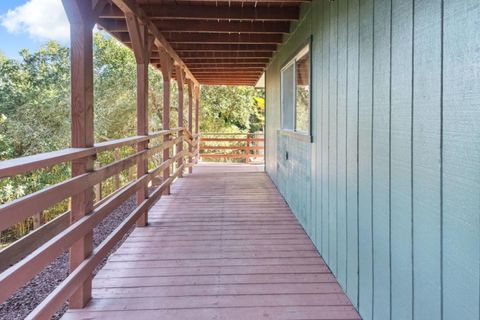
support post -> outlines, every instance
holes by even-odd
[[[106,1],[62,0],[71,28],[71,147],[77,148],[93,147],[94,143],[93,91],[93,44],[92,31],[99,12],[105,5]],[[94,198],[93,188],[89,188],[71,197],[71,206],[70,222],[74,223],[92,211]],[[91,255],[93,246],[93,229],[70,247],[69,267],[71,272]],[[91,277],[89,277],[71,297],[69,303],[70,308],[74,309],[83,308],[91,298]],[[77,176],[94,170],[94,156],[72,161],[72,176]]]
[[[176,68],[176,77],[178,88],[178,128],[184,127],[183,122],[184,115],[183,117],[184,109],[184,72],[181,67],[177,65]],[[177,144],[177,153],[183,152],[183,139]],[[183,157],[180,157],[178,161],[178,167],[181,167],[183,164]],[[183,177],[183,172],[180,172],[179,177]],[[183,131],[178,134],[184,134]]]
[[[161,69],[163,80],[163,110],[162,121],[164,130],[170,130],[170,109],[171,79],[173,68],[173,61],[165,50],[160,50],[160,55]],[[163,151],[163,161],[166,161],[170,159],[170,148],[165,148]],[[166,181],[170,176],[170,166],[167,166],[163,173],[163,181]],[[170,139],[170,134],[164,136],[164,143],[167,143]],[[170,185],[165,189],[164,194],[169,195],[170,193]]]
[[[148,67],[153,44],[153,37],[148,34],[147,26],[141,23],[135,15],[131,13],[126,13],[125,15],[128,29],[137,65],[137,136],[148,136]],[[137,165],[137,179],[148,173],[148,158],[138,160]],[[144,200],[148,198],[148,186],[142,186],[137,192],[136,199],[137,205],[141,204]],[[142,227],[148,225],[148,212],[146,212],[137,220],[137,226]],[[148,141],[137,143],[137,152],[141,152],[148,149]]]
[[[189,100],[188,117],[188,128],[190,133],[192,133],[192,142],[193,140],[193,94],[194,86],[193,82],[189,79],[187,82],[188,84],[188,96]],[[193,171],[193,156],[192,158],[193,147],[190,143],[188,149],[190,154],[189,157],[189,162],[190,166],[189,167],[189,173],[191,174]]]
[[[200,140],[199,131],[200,133],[199,126],[199,106],[200,92],[200,88],[199,86],[195,86],[195,133],[197,136],[197,151],[196,149],[197,154],[195,159],[196,163],[198,163],[200,156]]]

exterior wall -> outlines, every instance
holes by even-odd
[[[480,319],[480,31],[480,3],[476,0],[350,0],[322,1],[318,0],[302,7],[302,18],[294,27],[294,32],[274,57],[266,72],[267,114],[266,168],[268,173],[295,213],[327,263],[364,319]],[[307,41],[312,36],[312,111],[313,143],[308,143],[280,132],[280,69]]]

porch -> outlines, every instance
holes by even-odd
[[[273,184],[260,165],[224,164],[212,164],[202,163],[195,167],[194,173],[186,176],[173,184],[171,195],[162,197],[149,211],[149,227],[136,228],[93,279],[92,299],[84,309],[69,310],[62,319],[84,319],[89,318],[118,319],[300,319],[360,319],[355,310],[308,237]]]

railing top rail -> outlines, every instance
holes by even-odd
[[[227,136],[231,135],[235,136],[236,135],[247,135],[254,136],[259,135],[263,136],[265,134],[263,133],[228,133],[210,132],[202,132],[202,136],[209,135]]]
[[[90,148],[68,148],[56,151],[29,156],[6,160],[0,162],[0,178],[10,177],[38,169],[49,167],[66,162],[72,161],[91,156],[97,153],[107,151],[124,146],[131,145],[158,137],[163,135],[176,133],[184,129],[182,128],[176,128],[169,130],[164,130],[152,133],[147,136],[135,136],[119,139],[102,142],[96,144]]]

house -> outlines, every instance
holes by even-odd
[[[129,224],[148,225],[147,211],[185,167],[194,165],[199,136],[198,123],[194,126],[190,116],[188,129],[169,129],[168,108],[164,110],[165,131],[148,137],[145,89],[149,62],[158,67],[168,88],[171,77],[190,92],[189,115],[202,106],[198,93],[201,85],[255,85],[264,73],[266,94],[265,171],[293,212],[345,294],[362,319],[480,319],[480,2],[476,0],[441,0],[189,1],[118,0],[104,1],[63,0],[72,26],[72,148],[62,153],[6,163],[0,171],[5,176],[73,159],[73,175],[78,176],[91,171],[91,156],[99,151],[125,144],[137,144],[139,153],[147,149],[146,141],[159,137],[166,137],[162,150],[167,163],[155,173],[163,172],[166,183],[149,199],[142,183],[136,188],[139,209]],[[97,147],[93,143],[91,30],[96,23],[134,50],[138,66],[138,137]],[[94,210],[89,191],[93,184],[85,178],[76,185],[76,193],[51,193],[24,200],[24,206],[7,205],[0,209],[0,225],[4,227],[28,216],[33,201],[50,203],[72,195],[72,222],[79,226],[62,235],[72,243],[72,277],[32,316],[42,318],[53,313],[68,298],[73,309],[87,307],[91,297],[91,272],[122,234],[93,254],[87,230],[96,221],[87,214]],[[18,263],[1,275],[2,301],[35,274],[34,263],[46,264],[63,246],[53,240],[49,247]],[[318,311],[295,314],[296,318],[340,319],[340,314]],[[137,163],[139,177],[148,173],[147,160],[141,155],[113,170]],[[290,319],[287,314],[270,313],[263,318]],[[214,314],[221,319],[234,319],[230,313]],[[248,311],[235,313],[237,319],[247,319]],[[167,150],[175,144],[180,146],[173,157]],[[100,172],[94,179],[107,178],[107,172]],[[190,148],[184,160],[183,141]],[[250,313],[250,318],[260,318],[259,313]],[[180,163],[169,173],[173,161]],[[66,314],[75,319],[75,311]],[[166,91],[165,100],[168,106],[169,95]]]

